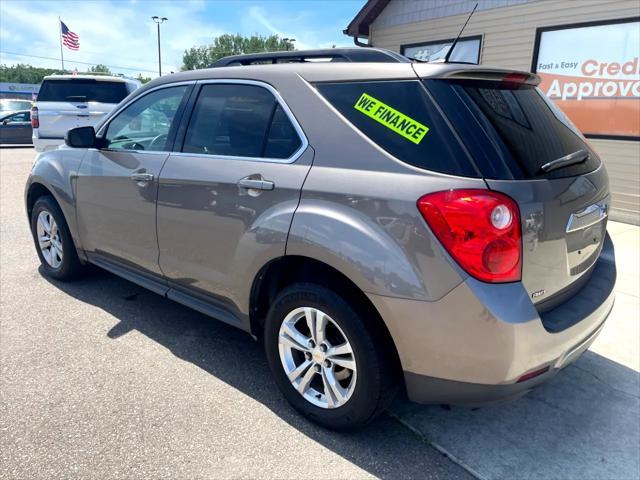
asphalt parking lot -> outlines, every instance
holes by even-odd
[[[639,228],[611,222],[619,267],[616,304],[606,328],[588,353],[546,385],[517,402],[476,410],[414,405],[399,399],[382,419],[360,432],[332,433],[307,422],[293,412],[272,383],[261,348],[249,336],[105,272],[95,271],[82,281],[66,284],[46,280],[40,273],[23,206],[23,185],[34,157],[33,149],[0,149],[0,478],[313,478],[473,478],[530,478],[623,479],[640,477],[640,425]]]

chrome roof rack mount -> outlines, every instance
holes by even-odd
[[[325,49],[294,51],[271,52],[237,55],[224,57],[211,64],[210,68],[233,66],[264,64],[295,63],[308,63],[324,61],[335,62],[347,62],[402,63],[410,63],[409,59],[397,53],[388,50],[375,48],[333,48]]]

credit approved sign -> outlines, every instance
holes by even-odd
[[[640,138],[640,22],[631,18],[602,25],[554,28],[546,29],[540,33],[538,53],[535,64],[535,70],[541,77],[540,89],[554,101],[583,133],[615,138],[622,137]]]
[[[355,109],[366,115],[410,141],[418,145],[429,130],[427,126],[413,119],[375,98],[365,93],[363,93],[354,106]]]

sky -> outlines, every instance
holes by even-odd
[[[184,50],[194,46],[210,44],[214,37],[226,33],[276,35],[296,39],[296,49],[319,48],[354,45],[352,39],[341,33],[366,0],[236,0],[232,1],[196,0],[89,0],[80,1],[60,0],[40,1],[0,0],[0,64],[25,63],[41,67],[60,68],[60,51],[58,17],[79,37],[80,51],[64,50],[65,68],[70,69],[76,67],[80,71],[86,70],[90,65],[76,64],[72,61],[106,64],[114,72],[136,77],[141,72],[144,76],[155,77],[158,69],[156,24],[152,21],[151,16],[168,17],[167,21],[161,25],[161,44],[163,72],[179,71]]]

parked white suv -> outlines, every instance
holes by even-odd
[[[83,126],[94,126],[121,101],[141,85],[139,81],[123,77],[88,75],[52,75],[44,78],[35,104],[32,108],[31,119],[33,130],[33,143],[37,151],[51,150],[64,143],[64,136],[68,129]]]

